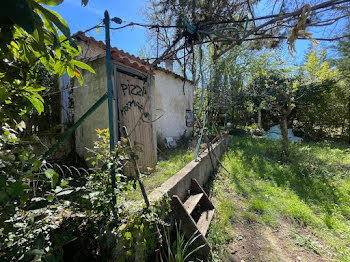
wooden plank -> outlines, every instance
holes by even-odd
[[[181,228],[185,235],[187,239],[191,238],[194,233],[195,235],[198,230],[199,231],[195,222],[191,216],[186,210],[182,202],[178,196],[176,195],[175,194],[172,198],[172,207],[176,218],[181,220]],[[201,233],[196,239],[193,244],[193,246],[197,247],[202,245],[206,245],[204,247],[200,248],[197,252],[201,255],[207,256],[211,253],[211,249],[209,244],[205,238]]]
[[[150,93],[147,80],[142,80],[136,76],[134,77],[120,72],[116,73],[118,77],[117,82],[118,88],[118,108],[120,128],[126,126],[130,135],[129,138],[132,145],[135,149],[136,153],[139,157],[137,161],[141,171],[145,171],[149,167],[153,168],[156,163],[156,158],[153,139],[153,131]]]
[[[214,207],[207,194],[206,193],[195,178],[194,177],[191,181],[191,192],[192,194],[196,194],[203,193],[203,197],[201,199],[201,203],[199,203],[208,209],[214,209]]]
[[[184,204],[184,206],[186,210],[189,214],[191,214],[199,202],[203,195],[203,193],[199,193],[199,194],[192,195],[188,198]]]
[[[199,230],[202,234],[204,236],[205,236],[209,227],[211,221],[213,217],[215,210],[216,209],[209,209],[211,210],[207,210],[202,213],[198,221],[197,226]]]

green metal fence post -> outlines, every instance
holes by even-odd
[[[115,148],[114,133],[113,104],[112,89],[112,80],[111,76],[112,72],[111,67],[111,61],[110,38],[110,19],[108,11],[106,10],[104,14],[105,35],[106,49],[106,66],[107,80],[108,108],[109,123],[110,143],[110,150],[111,154],[113,152]],[[115,167],[113,164],[111,172],[111,178],[113,194],[113,197],[112,202],[115,209],[116,207],[116,198],[114,190],[116,187],[116,182]]]

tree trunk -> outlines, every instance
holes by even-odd
[[[261,110],[259,107],[258,112],[258,126],[261,130],[262,126],[262,117]]]
[[[283,115],[285,116],[281,116],[280,121],[280,125],[282,137],[282,148],[284,156],[288,157],[289,155],[289,146],[288,135],[288,131],[287,116]]]

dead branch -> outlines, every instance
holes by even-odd
[[[253,35],[259,31],[260,30],[268,26],[277,22],[282,21],[288,18],[294,18],[298,17],[303,13],[304,9],[304,7],[302,7],[295,11],[287,14],[282,15],[270,16],[271,17],[276,17],[258,26],[253,28],[246,33],[246,39],[242,39],[242,41],[246,41],[246,40],[249,36]],[[331,6],[338,5],[344,3],[350,2],[350,0],[336,1],[338,0],[332,0],[316,5],[312,6],[311,5],[309,11],[313,11],[326,8]],[[237,43],[238,42],[235,42],[225,49],[220,52],[219,53],[217,57],[220,57],[234,47]],[[253,39],[256,40],[258,39]]]

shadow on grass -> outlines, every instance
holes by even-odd
[[[284,162],[281,159],[281,147],[280,143],[263,139],[241,136],[243,137],[234,137],[232,140],[231,150],[239,152],[241,160],[245,170],[254,174],[255,179],[260,179],[273,181],[279,187],[287,187],[295,193],[299,198],[309,205],[316,205],[330,215],[334,210],[334,206],[339,204],[344,194],[336,185],[337,178],[342,171],[338,169],[337,165],[324,160],[319,157],[320,154],[331,154],[330,149],[336,149],[343,150],[347,147],[343,145],[333,145],[329,144],[325,145],[314,144],[310,144],[314,148],[315,146],[317,150],[311,150],[309,144],[291,145],[291,154],[289,160]],[[242,194],[247,195],[247,192],[241,184],[239,179],[234,174],[233,181],[236,184],[237,188]],[[348,217],[350,216],[348,209],[341,209],[342,214]],[[253,189],[253,183],[250,187]],[[326,156],[321,158],[328,158]]]
[[[169,150],[167,151],[167,155],[168,159],[166,160],[159,161],[154,171],[151,174],[145,175],[144,174],[143,181],[144,184],[147,194],[153,193],[151,192],[158,187],[168,179],[182,169],[186,165],[193,160],[194,155],[193,152],[193,148],[180,147],[175,149]],[[140,188],[137,183],[135,190],[132,195],[128,195],[127,200],[142,200],[142,196]]]

